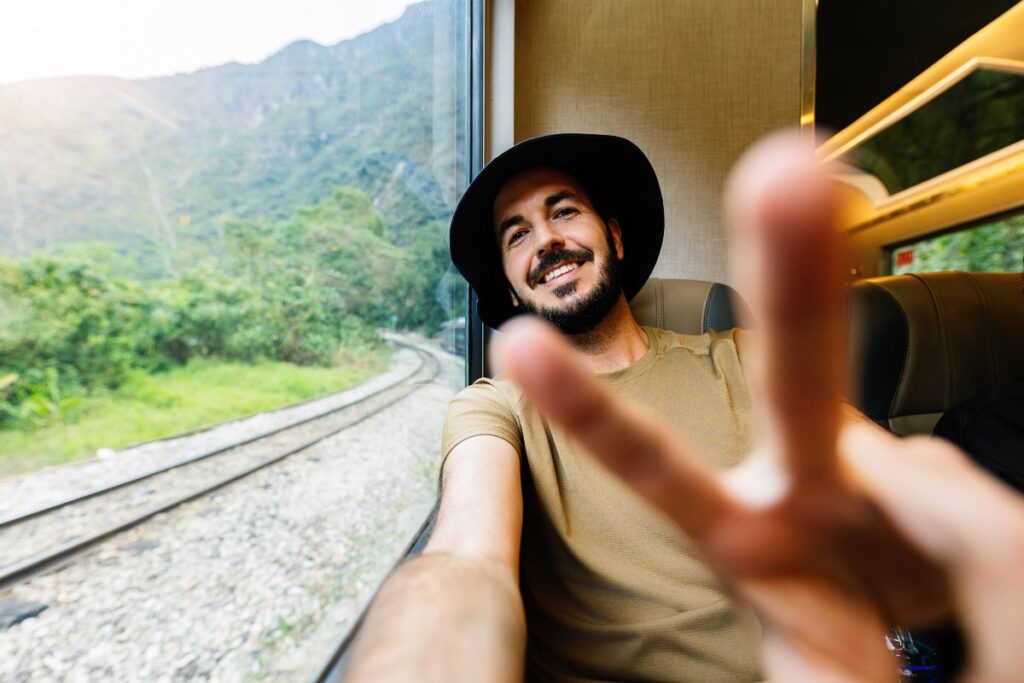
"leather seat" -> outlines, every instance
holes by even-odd
[[[729,285],[701,280],[663,279],[651,277],[630,303],[631,310],[638,323],[684,334],[702,334],[712,330],[721,331],[744,326],[744,322],[750,320],[749,309],[740,296]]]
[[[854,391],[854,403],[867,415],[897,434],[930,433],[943,412],[995,381],[1024,376],[1024,276],[1019,273],[985,273],[937,272],[866,279],[849,286],[850,321],[848,350],[852,362],[858,356],[863,359],[854,378],[859,381],[859,391]]]

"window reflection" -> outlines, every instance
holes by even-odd
[[[1024,65],[1018,67],[983,64],[917,109],[854,147],[846,157],[851,164],[879,179],[890,196],[1024,140]]]

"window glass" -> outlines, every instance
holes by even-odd
[[[200,2],[39,0],[0,7],[0,680],[57,680],[72,674],[103,680],[214,678],[220,680],[304,680],[322,662],[411,540],[435,502],[439,433],[449,398],[464,382],[466,287],[450,264],[446,234],[456,200],[467,183],[468,8],[466,0]],[[95,532],[188,497],[192,498],[30,577],[11,572],[28,558],[80,542]],[[146,479],[23,520],[15,518],[127,479]],[[206,494],[195,491],[251,469],[249,474]]]
[[[878,178],[890,195],[894,194],[1024,140],[1024,72],[981,66],[916,110],[854,147],[847,157],[853,165]]]
[[[892,274],[949,270],[980,272],[1024,271],[1024,213],[923,240],[891,250],[890,265]]]

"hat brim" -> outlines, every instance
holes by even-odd
[[[553,167],[570,174],[583,185],[606,218],[615,218],[621,227],[624,252],[622,267],[622,288],[627,299],[632,299],[649,277],[658,259],[664,234],[664,206],[659,184],[651,163],[637,145],[621,137],[591,134],[556,134],[526,140],[507,150],[491,161],[474,179],[460,201],[452,219],[450,231],[451,260],[478,294],[478,312],[484,323],[495,328],[522,311],[513,305],[494,236],[493,205],[498,192],[511,177],[523,170],[535,167]]]

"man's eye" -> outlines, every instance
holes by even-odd
[[[555,212],[554,217],[557,218],[566,218],[579,212],[573,207],[562,207]]]
[[[526,234],[526,230],[522,229],[513,231],[511,234],[508,241],[508,245],[512,245],[521,240]]]

